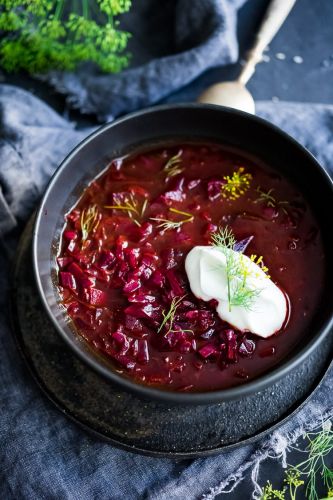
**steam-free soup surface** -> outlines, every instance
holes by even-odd
[[[288,355],[295,345],[302,342],[319,300],[324,271],[324,255],[318,226],[304,198],[291,183],[269,167],[216,145],[202,144],[181,144],[153,150],[113,161],[107,170],[87,187],[77,205],[67,214],[58,258],[59,274],[59,290],[65,307],[77,331],[93,349],[110,361],[114,370],[141,383],[175,391],[207,391],[235,386],[266,372]],[[211,245],[212,234],[226,227],[230,229],[237,240],[252,238],[244,253],[249,256],[256,255],[267,268],[271,279],[281,288],[290,302],[289,313],[283,328],[268,339],[262,339],[248,332],[240,332],[217,316],[215,300],[204,302],[191,293],[184,265],[186,255],[196,245]]]

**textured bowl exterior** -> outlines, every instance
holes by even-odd
[[[185,104],[154,107],[121,118],[98,129],[75,148],[60,165],[50,182],[38,210],[33,235],[33,266],[37,287],[45,310],[60,335],[77,355],[87,364],[110,381],[119,385],[124,389],[151,400],[163,400],[169,403],[192,404],[206,404],[234,400],[256,393],[278,381],[305,360],[330,331],[333,323],[333,297],[330,284],[333,279],[333,266],[327,258],[326,280],[322,288],[322,298],[315,316],[304,333],[303,340],[283,362],[258,378],[233,388],[202,393],[181,393],[166,391],[135,383],[115,372],[107,361],[95,354],[75,332],[64,309],[59,305],[59,298],[54,282],[56,270],[56,254],[65,214],[75,203],[88,183],[103,171],[113,158],[123,156],[146,146],[153,146],[178,141],[211,141],[233,148],[262,160],[293,182],[306,198],[318,219],[327,253],[333,246],[333,236],[327,214],[333,202],[333,186],[330,177],[309,152],[284,132],[263,119],[228,108],[209,105]]]

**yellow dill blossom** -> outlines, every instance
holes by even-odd
[[[245,194],[245,192],[249,189],[250,183],[252,179],[252,175],[249,173],[244,173],[245,170],[244,167],[238,167],[240,168],[230,176],[225,176],[222,178],[226,181],[222,188],[222,196],[230,200],[235,200],[241,196]]]
[[[266,273],[267,278],[271,278],[270,277],[268,274],[268,267],[264,265],[263,257],[262,256],[258,256],[254,254],[253,253],[250,257],[250,260],[259,266],[264,273]]]

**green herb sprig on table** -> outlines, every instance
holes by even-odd
[[[327,456],[333,452],[333,433],[330,421],[326,421],[320,430],[315,432],[308,433],[304,436],[307,443],[305,451],[308,455],[307,459],[295,465],[289,465],[285,473],[284,486],[281,490],[275,489],[269,480],[263,490],[261,500],[281,499],[282,500],[300,500],[306,498],[306,500],[319,500],[319,496],[317,492],[317,486],[321,480],[327,492],[326,497],[320,500],[326,500],[333,497],[333,470],[326,463]],[[306,483],[305,497],[303,492],[299,491],[299,487]],[[292,449],[300,451],[297,447]]]
[[[95,63],[105,72],[118,72],[128,65],[129,55],[125,51],[130,34],[120,30],[115,16],[127,12],[131,5],[131,0],[95,0],[91,2],[87,0],[72,1],[58,0],[0,0],[0,30],[2,37],[0,44],[0,66],[9,72],[24,70],[32,74],[39,74],[54,70],[74,70],[78,64],[84,61],[91,61]],[[95,17],[101,20],[95,21]]]

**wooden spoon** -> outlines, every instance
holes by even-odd
[[[242,70],[237,80],[228,82],[217,83],[211,86],[199,96],[198,102],[216,104],[234,108],[254,114],[255,112],[255,104],[252,96],[245,86],[254,73],[256,65],[261,59],[264,50],[276,34],[289,14],[296,1],[297,0],[271,0],[257,34],[252,48],[247,54]]]

